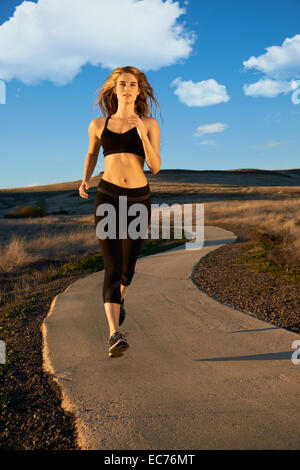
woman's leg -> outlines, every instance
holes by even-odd
[[[103,240],[99,240],[101,246],[101,250],[104,261],[104,271],[105,269],[102,294],[104,306],[109,326],[110,336],[119,330],[119,320],[120,312],[121,294],[120,290],[122,267],[121,263],[122,257],[122,240],[107,239]]]
[[[134,275],[137,259],[145,242],[145,238],[132,239],[128,237],[122,240],[122,273],[121,280],[122,284],[128,287],[130,285]],[[147,233],[149,225],[151,218],[151,201],[150,196],[146,200],[142,199],[140,202],[135,200],[146,207],[148,219],[147,223],[147,227],[143,227],[143,234]],[[134,220],[136,216],[128,216],[128,225]],[[129,206],[133,204],[132,201]]]
[[[125,292],[132,280],[138,255],[144,242],[143,238],[133,240],[128,237],[125,239],[118,239],[119,227],[119,195],[128,195],[127,206],[127,213],[130,205],[134,203],[142,203],[147,207],[148,213],[148,228],[151,217],[151,205],[149,185],[139,188],[122,188],[101,179],[95,200],[95,226],[105,216],[96,216],[97,206],[104,202],[113,204],[116,211],[116,231],[117,239],[99,239],[103,256],[105,273],[103,288],[103,299],[110,330],[110,335],[119,330],[120,304],[125,295]],[[127,216],[127,228],[131,220],[136,216]],[[132,198],[131,202],[128,200]]]
[[[108,237],[104,239],[98,237],[104,262],[104,277],[102,293],[104,307],[108,322],[110,332],[110,336],[119,330],[120,302],[121,304],[121,288],[120,290],[122,267],[122,241],[117,238],[110,238]],[[115,199],[100,191],[96,192],[95,203],[95,227],[107,215],[96,215],[97,207],[103,203],[108,203],[113,205],[116,209],[117,227],[116,233],[118,233],[118,200]]]
[[[121,283],[128,288],[129,284],[130,285],[134,275],[137,259],[143,245],[144,241],[143,239],[139,239],[133,240],[129,238],[122,240],[122,266]]]

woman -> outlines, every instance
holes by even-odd
[[[98,104],[103,114],[109,116],[93,119],[89,126],[89,147],[85,162],[83,179],[79,191],[81,197],[88,198],[89,181],[96,165],[101,144],[104,156],[104,172],[97,188],[94,207],[94,216],[96,231],[100,243],[104,264],[103,302],[110,330],[109,347],[109,357],[120,357],[129,346],[128,341],[119,329],[125,318],[124,300],[126,292],[132,280],[138,255],[141,250],[145,237],[132,237],[126,234],[126,238],[119,236],[119,216],[128,223],[126,228],[137,216],[128,215],[130,207],[135,204],[142,204],[147,211],[147,223],[141,232],[147,232],[151,217],[151,197],[150,188],[143,170],[145,159],[151,172],[155,174],[159,172],[161,163],[160,154],[160,129],[157,120],[148,116],[149,112],[147,98],[158,104],[151,87],[144,73],[132,66],[116,68],[101,87],[96,104]],[[110,204],[116,225],[116,234],[111,233],[104,239],[103,223],[108,218],[104,216],[106,204]],[[120,199],[126,200],[125,206],[120,204]],[[111,217],[108,222],[110,228]]]

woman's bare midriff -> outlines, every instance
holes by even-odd
[[[127,188],[133,188],[145,186],[148,182],[143,169],[144,163],[144,159],[140,156],[134,154],[124,153],[114,154],[107,155],[104,159],[104,164],[105,168],[102,177],[105,180],[114,184]]]

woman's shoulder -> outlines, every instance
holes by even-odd
[[[101,138],[102,132],[105,124],[106,116],[102,117],[98,117],[93,119],[90,123],[90,127],[91,127],[98,138],[99,139]]]
[[[155,134],[160,134],[160,129],[159,124],[156,118],[150,117],[148,117],[146,123],[145,123],[148,129],[148,133],[150,131],[151,133]]]
[[[148,121],[146,121],[148,125],[152,127],[156,127],[159,126],[157,119],[153,117],[145,117],[143,118],[147,120]]]
[[[102,117],[100,117],[92,119],[90,122],[89,126],[92,128],[97,129],[101,128],[104,124],[105,122],[106,116]]]
[[[104,116],[102,117],[98,117],[93,119],[94,123],[96,127],[103,126],[107,117],[108,116]]]
[[[159,128],[159,125],[156,119],[156,118],[144,116],[141,116],[142,119],[144,123],[147,128],[147,134],[149,131],[153,131],[158,128]]]

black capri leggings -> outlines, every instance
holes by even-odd
[[[94,204],[94,216],[96,233],[100,243],[104,264],[103,302],[121,303],[120,283],[127,287],[131,283],[135,270],[136,261],[143,245],[148,229],[151,218],[151,194],[148,182],[145,186],[134,188],[126,188],[111,183],[101,178],[97,188]],[[137,206],[135,215],[128,215],[131,206],[137,203],[141,204],[147,209],[145,223],[138,223],[136,226],[136,232],[140,233],[137,239],[131,238],[128,232],[128,226],[134,219],[139,218],[141,212]],[[115,208],[115,217],[113,217],[115,223],[116,233],[112,236],[105,238],[101,236],[108,231],[108,224],[112,228],[111,219],[105,206],[99,207],[100,205],[109,203]],[[127,215],[127,222],[124,226],[126,233],[121,231],[122,237],[119,236],[119,216],[121,211],[122,219],[125,215],[125,210]],[[120,202],[119,196],[127,196],[127,198],[121,198],[124,205],[119,206]],[[107,223],[101,222],[104,218]],[[122,222],[120,227],[124,228]],[[110,214],[114,214],[113,210]]]

